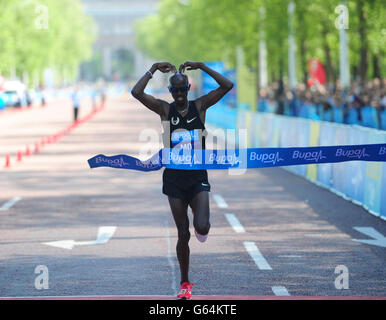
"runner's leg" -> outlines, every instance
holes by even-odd
[[[189,204],[192,209],[194,213],[193,218],[193,224],[196,231],[201,235],[205,235],[209,233],[210,226],[209,217],[210,219],[209,200],[209,191],[201,191],[195,195],[189,203]]]
[[[190,251],[188,243],[190,238],[188,213],[187,215],[188,201],[177,198],[168,197],[169,203],[178,232],[178,239],[176,247],[177,256],[180,266],[181,279],[181,283],[185,282],[189,282],[188,276],[189,268],[189,259]]]

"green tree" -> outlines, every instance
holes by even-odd
[[[289,30],[287,9],[289,0],[174,0],[162,0],[158,13],[138,22],[136,26],[138,46],[151,57],[168,61],[177,64],[187,60],[223,60],[233,67],[235,63],[235,53],[238,46],[243,48],[246,65],[257,71],[258,63],[258,43],[261,37],[265,38],[268,54],[268,64],[269,82],[288,75],[288,42]],[[343,2],[341,0],[293,0],[296,6],[294,21],[294,28],[297,47],[297,64],[298,78],[305,82],[308,76],[307,61],[313,57],[320,59],[325,66],[328,82],[334,83],[339,73],[339,31],[335,25],[337,14],[334,9]],[[375,76],[385,76],[386,25],[384,0],[348,0],[344,2],[347,6],[349,15],[349,28],[347,32],[348,37],[350,66],[353,75],[365,79]],[[265,10],[265,15],[259,14],[262,6]]]
[[[92,20],[84,14],[83,8],[78,0],[63,0],[59,1],[53,0],[1,0],[0,5],[0,73],[7,75],[14,69],[20,78],[26,71],[29,75],[38,74],[41,80],[44,69],[49,68],[60,70],[61,74],[66,74],[69,79],[74,79],[80,63],[91,56],[91,45],[95,38],[95,26]]]

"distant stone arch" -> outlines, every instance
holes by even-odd
[[[87,68],[81,67],[81,77],[86,78],[94,78],[96,73],[108,81],[117,77],[123,77],[123,80],[137,78],[143,74],[151,65],[151,61],[138,50],[135,43],[135,36],[134,25],[136,20],[156,12],[159,0],[143,0],[139,1],[133,0],[82,0],[86,13],[92,16],[97,25],[98,31],[98,37],[94,46],[94,55],[90,65],[86,63]],[[124,65],[124,61],[128,61],[128,65]]]
[[[123,80],[130,80],[134,78],[135,66],[135,54],[132,50],[125,48],[118,48],[112,52],[112,58],[111,56],[112,64],[112,77],[114,81]]]

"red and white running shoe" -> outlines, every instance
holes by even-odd
[[[177,296],[177,299],[180,300],[191,300],[191,290],[194,284],[195,283],[183,282],[181,285],[180,290]]]

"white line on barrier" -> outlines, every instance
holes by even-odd
[[[16,203],[22,199],[19,197],[16,197],[12,198],[12,199],[8,201],[0,207],[0,211],[5,211],[9,209]]]
[[[276,286],[272,287],[272,289],[273,293],[277,296],[290,296],[290,295],[287,289],[283,286]]]
[[[245,231],[244,227],[243,227],[238,219],[234,214],[226,213],[225,216],[229,223],[232,227],[236,233],[245,233]]]
[[[247,251],[250,255],[260,270],[272,270],[271,266],[270,266],[257,247],[254,242],[244,242],[244,245]]]
[[[228,208],[228,205],[227,204],[221,195],[217,194],[213,194],[213,197],[219,208]]]

